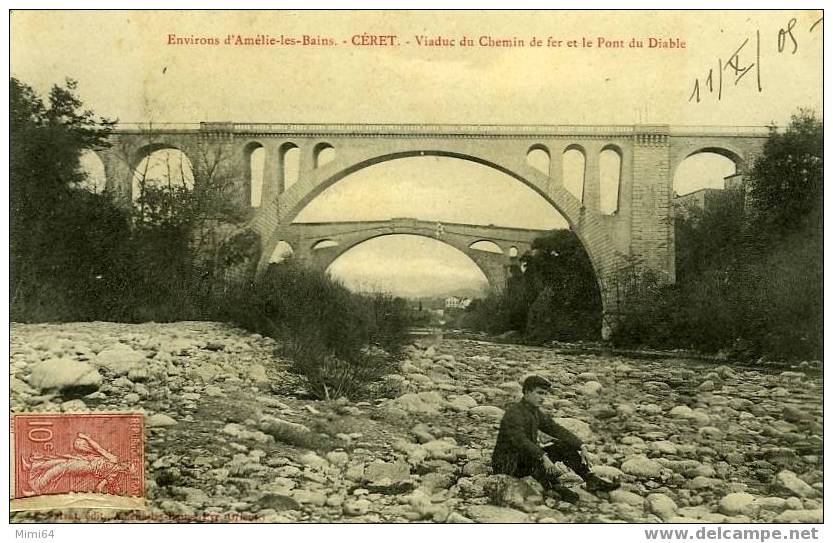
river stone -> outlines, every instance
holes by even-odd
[[[786,501],[784,498],[776,497],[760,497],[755,499],[755,503],[762,509],[772,511],[780,512],[784,511],[787,507]]]
[[[823,509],[816,509],[814,510],[788,510],[781,513],[775,518],[775,522],[782,523],[823,523]]]
[[[145,425],[148,427],[167,427],[172,426],[177,424],[177,421],[173,418],[165,414],[158,413],[146,418]]]
[[[646,501],[647,510],[666,521],[675,516],[677,505],[672,499],[664,494],[656,493],[648,494]]]
[[[301,508],[300,504],[295,500],[289,496],[281,494],[271,493],[267,493],[259,498],[256,503],[262,509],[271,509],[276,511],[297,510]]]
[[[742,492],[737,492],[726,495],[719,502],[718,508],[721,513],[728,516],[735,516],[742,515],[754,518],[760,506],[756,502],[756,496]]]
[[[45,360],[35,365],[32,369],[29,379],[29,385],[40,390],[47,390],[51,389],[60,390],[78,387],[92,392],[100,386],[103,379],[97,370],[88,363],[82,362],[67,358]]]
[[[456,411],[464,412],[469,410],[472,408],[477,407],[478,403],[475,399],[468,395],[462,395],[449,402],[449,407]]]
[[[568,430],[585,443],[593,441],[594,437],[594,434],[589,424],[579,419],[566,417],[562,417],[560,418],[555,418],[554,421]]]
[[[478,406],[471,408],[468,412],[474,415],[479,416],[490,418],[499,421],[503,417],[504,411],[503,409],[494,406],[486,405]]]
[[[329,462],[325,459],[313,452],[307,452],[300,457],[299,460],[302,464],[309,467],[313,469],[323,469],[329,466]]]
[[[422,392],[418,394],[414,393],[408,393],[388,402],[388,406],[399,409],[409,413],[413,413],[435,415],[439,414],[442,402],[442,399],[437,392]]]
[[[577,391],[582,394],[590,396],[598,394],[602,390],[602,385],[597,381],[588,381],[582,385],[577,388]]]
[[[145,360],[145,354],[134,350],[126,345],[118,344],[99,353],[92,362],[98,366],[106,369],[110,372],[117,376],[126,375],[134,368],[139,366],[141,362]]]
[[[776,485],[797,496],[807,498],[812,498],[818,495],[817,491],[801,479],[793,472],[788,470],[784,470],[777,474],[776,479]]]
[[[431,459],[435,459],[451,461],[455,461],[457,457],[457,447],[456,442],[444,440],[436,440],[426,443],[421,446],[428,454]]]
[[[410,466],[404,462],[386,462],[377,460],[366,465],[363,476],[365,480],[374,483],[379,483],[386,480],[391,483],[396,483],[406,481],[410,478]]]
[[[349,516],[360,516],[365,514],[370,510],[371,502],[366,499],[359,499],[357,500],[349,500],[344,502],[342,508],[344,513]]]
[[[304,504],[308,504],[319,507],[324,506],[326,503],[327,497],[323,493],[309,490],[298,489],[300,490],[292,490],[292,498],[296,500],[299,503]]]
[[[643,478],[656,478],[660,476],[662,468],[660,464],[655,461],[650,459],[643,455],[631,455],[622,464],[620,468],[623,472],[632,475]]]
[[[349,460],[349,456],[347,452],[341,451],[332,451],[326,454],[326,459],[332,464],[338,466],[342,466],[347,464]]]
[[[468,508],[468,517],[479,523],[523,523],[531,521],[527,514],[510,508],[501,507],[490,505],[475,505]]]
[[[641,507],[644,505],[645,499],[637,494],[623,489],[617,489],[609,492],[609,498],[612,503],[622,503],[634,506]]]

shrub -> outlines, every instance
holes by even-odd
[[[321,271],[308,269],[293,262],[270,266],[260,279],[233,287],[223,295],[219,304],[221,317],[252,331],[278,339],[281,344],[279,353],[291,360],[291,370],[303,377],[311,394],[322,399],[335,399],[342,396],[354,399],[370,396],[371,386],[395,369],[398,356],[407,339],[408,316],[406,302],[385,294],[363,295],[353,293]]]

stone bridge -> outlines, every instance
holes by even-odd
[[[503,227],[419,220],[408,218],[397,218],[385,221],[369,221],[314,223],[293,223],[283,230],[283,240],[292,247],[295,259],[319,269],[326,269],[340,256],[352,248],[368,240],[387,235],[406,234],[421,236],[438,240],[457,249],[468,256],[484,274],[492,287],[500,289],[505,285],[509,267],[518,262],[518,257],[531,248],[532,241],[547,231]],[[497,246],[493,252],[472,246],[481,241],[490,242]]]
[[[288,236],[286,229],[305,206],[327,188],[355,172],[378,163],[407,157],[442,156],[475,162],[502,172],[531,188],[561,213],[583,244],[595,269],[606,316],[618,311],[614,272],[630,256],[672,283],[676,277],[671,197],[674,174],[683,159],[701,152],[715,152],[731,159],[743,175],[766,140],[769,132],[764,127],[683,127],[644,125],[583,126],[571,125],[430,125],[228,123],[207,122],[191,125],[122,126],[111,135],[112,147],[100,151],[110,191],[129,200],[134,172],[141,160],[157,149],[178,148],[190,159],[197,178],[215,179],[219,175],[235,179],[237,190],[234,197],[248,205],[252,186],[251,154],[262,147],[265,157],[261,205],[252,209],[249,227],[261,237],[258,270],[265,269],[277,244]],[[616,212],[609,214],[601,213],[599,157],[606,149],[617,153],[620,165]],[[563,155],[570,150],[579,150],[584,158],[583,193],[579,199],[566,189],[562,173]],[[285,157],[294,148],[300,154],[298,180],[288,187]],[[545,168],[533,166],[530,157],[534,151],[543,151],[549,160]]]

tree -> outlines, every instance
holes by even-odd
[[[46,105],[33,89],[14,78],[10,79],[10,222],[11,296],[12,318],[20,320],[69,319],[83,318],[96,306],[96,298],[102,294],[101,271],[114,268],[120,240],[128,233],[129,224],[126,215],[102,196],[90,194],[77,189],[86,176],[79,165],[82,151],[107,146],[107,136],[114,125],[113,121],[97,117],[83,106],[76,94],[76,83],[68,79],[63,87],[53,86]]]
[[[818,229],[821,224],[823,181],[823,125],[810,110],[803,109],[792,116],[791,123],[784,132],[772,130],[760,156],[756,160],[749,179],[750,193],[754,208],[754,223],[768,231],[783,234],[807,228]]]
[[[601,298],[593,267],[582,244],[574,233],[568,230],[557,230],[534,240],[530,251],[521,257],[528,298],[532,300],[527,319],[527,335],[533,338],[569,340],[597,338],[601,327]]]

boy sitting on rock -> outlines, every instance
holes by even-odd
[[[522,385],[523,398],[507,408],[502,418],[496,445],[493,453],[492,464],[494,472],[521,478],[531,476],[540,482],[544,488],[563,500],[572,503],[579,502],[579,494],[560,484],[559,477],[571,469],[583,479],[589,492],[608,492],[619,487],[619,483],[613,483],[600,478],[592,473],[585,459],[585,450],[581,440],[565,428],[556,423],[539,409],[544,397],[551,388],[551,384],[544,378],[534,375],[525,379]],[[537,443],[539,429],[554,438],[555,442],[541,449]]]

